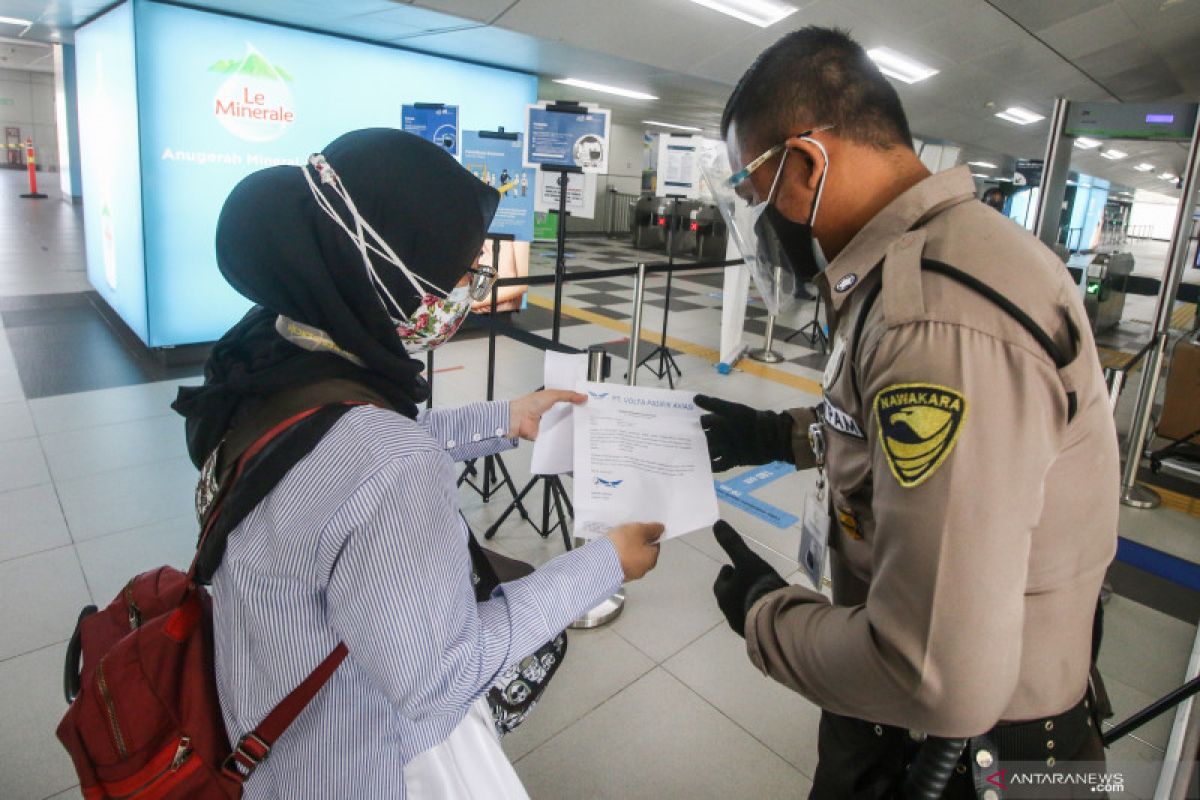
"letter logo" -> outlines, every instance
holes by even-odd
[[[839,293],[843,293],[855,286],[858,281],[858,276],[854,273],[850,273],[839,279],[835,286],[835,290]]]
[[[243,59],[222,59],[210,67],[208,71],[228,76],[216,92],[213,102],[213,113],[224,128],[233,135],[246,141],[261,143],[272,141],[284,135],[295,120],[292,97],[288,84],[294,80],[284,69],[273,64],[248,42]]]
[[[892,473],[903,488],[914,488],[929,479],[951,453],[967,414],[967,402],[961,393],[945,387],[928,384],[897,384],[882,390],[876,397],[874,407],[880,442]]]
[[[607,480],[597,476],[594,480],[594,483],[601,486],[614,489],[620,486],[623,482],[623,480]]]

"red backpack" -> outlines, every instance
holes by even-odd
[[[65,685],[71,705],[56,731],[76,767],[84,797],[90,800],[129,798],[239,798],[245,781],[269,753],[274,742],[300,714],[341,663],[348,651],[341,644],[256,727],[231,748],[220,709],[214,671],[211,598],[196,576],[204,576],[204,561],[214,564],[211,540],[221,538],[214,560],[219,564],[225,540],[213,532],[228,534],[289,469],[352,404],[341,404],[306,409],[268,428],[234,456],[205,515],[196,557],[186,574],[167,566],[136,576],[103,611],[85,607],[68,649]],[[294,437],[302,446],[287,446],[283,433],[305,427],[310,436]],[[231,497],[230,488],[245,478],[250,488]]]

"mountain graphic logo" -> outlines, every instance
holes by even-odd
[[[608,392],[600,392],[588,391],[588,395],[596,399],[603,399],[610,395]]]
[[[625,481],[621,480],[607,480],[599,477],[595,477],[594,482],[596,485],[600,485],[609,488],[617,488]]]
[[[283,136],[296,120],[290,86],[295,80],[284,68],[274,64],[247,41],[245,55],[240,59],[221,59],[209,67],[209,72],[227,76],[215,94],[213,114],[227,131],[243,140],[258,143],[273,141]]]

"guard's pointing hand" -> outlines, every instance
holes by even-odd
[[[768,411],[759,411],[747,406],[698,393],[694,400],[697,406],[708,412],[701,417],[701,424],[706,436],[713,472],[723,471],[739,466],[764,464],[775,461],[795,462],[791,440],[793,420],[790,414]]]
[[[752,551],[741,536],[726,522],[719,520],[714,526],[714,534],[718,543],[729,556],[734,564],[722,566],[713,588],[718,604],[734,631],[743,637],[746,616],[750,608],[764,595],[787,586],[786,581],[764,560]]]

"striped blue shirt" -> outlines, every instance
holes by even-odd
[[[443,740],[504,668],[524,658],[621,585],[622,571],[612,544],[604,538],[555,558],[525,578],[502,585],[486,603],[475,601],[464,521],[459,515],[454,461],[484,456],[514,446],[506,437],[509,415],[507,403],[484,403],[423,413],[416,421],[372,406],[349,411],[231,534],[222,565],[213,578],[216,679],[227,732],[232,742],[251,729],[341,641],[350,654],[323,689],[280,740],[244,788],[246,798],[403,798],[403,767],[414,756]]]

